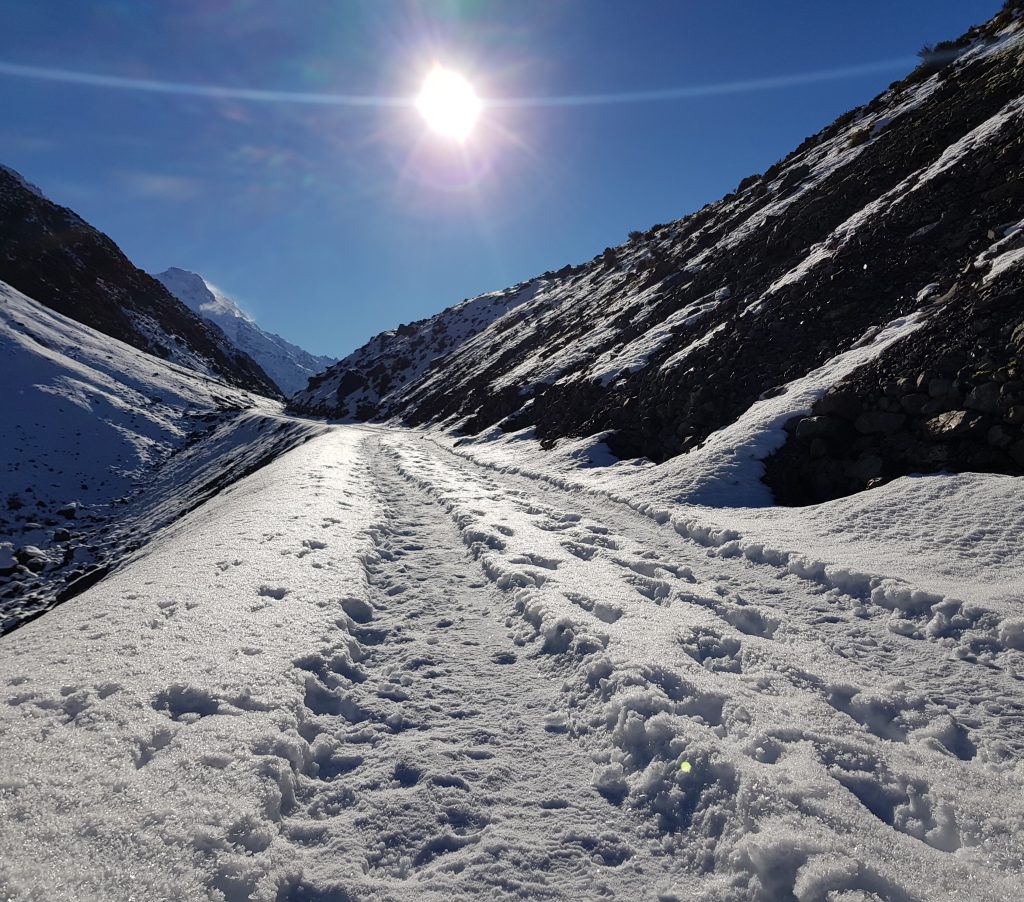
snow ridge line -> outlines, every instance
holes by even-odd
[[[951,640],[955,645],[954,653],[968,659],[982,651],[995,654],[1008,650],[1024,650],[1024,618],[1004,617],[987,608],[915,586],[900,578],[861,572],[851,568],[813,559],[799,553],[772,548],[767,543],[744,539],[739,530],[711,525],[616,491],[518,465],[494,463],[473,455],[470,451],[446,445],[425,431],[421,436],[441,450],[483,468],[545,482],[565,491],[578,492],[623,505],[662,526],[668,525],[684,538],[723,558],[742,557],[752,563],[775,567],[824,589],[887,609],[894,614],[888,628],[894,633],[916,639]]]

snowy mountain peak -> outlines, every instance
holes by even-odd
[[[172,295],[164,286],[134,266],[115,243],[72,211],[46,198],[35,186],[9,167],[0,166],[0,232],[3,236],[3,252],[0,256],[0,279],[44,306],[145,352],[246,389],[269,395],[277,394],[277,388],[254,361],[237,350],[219,330]]]
[[[174,267],[154,276],[192,310],[209,319],[216,321],[217,317],[228,316],[239,318],[254,324],[254,319],[233,300],[197,273]]]
[[[179,268],[173,267],[153,276],[187,306],[206,320],[220,328],[234,345],[257,361],[286,395],[291,395],[306,388],[308,380],[336,362],[334,358],[313,355],[279,336],[264,330],[231,298],[198,274]]]

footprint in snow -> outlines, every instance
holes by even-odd
[[[610,624],[617,622],[624,614],[622,608],[612,603],[600,601],[579,593],[566,592],[563,593],[568,600],[592,614],[605,623]]]
[[[175,721],[190,721],[217,713],[219,706],[219,700],[204,688],[191,686],[184,684],[174,684],[159,692],[154,698],[152,704],[154,709],[164,711]]]
[[[340,600],[339,604],[343,611],[354,621],[359,624],[365,624],[370,622],[373,618],[373,609],[368,602],[357,597],[350,596]]]
[[[588,561],[596,556],[598,549],[591,545],[586,545],[573,542],[563,542],[562,545],[566,550],[581,560]]]
[[[550,570],[556,570],[560,566],[561,561],[534,553],[527,553],[510,558],[510,563],[526,564],[535,566]]]
[[[626,581],[642,596],[659,604],[664,603],[671,593],[671,585],[666,581],[637,574],[631,574],[626,577]]]
[[[326,542],[313,539],[306,539],[302,541],[303,548],[296,553],[296,557],[302,558],[317,550],[325,549],[327,546]],[[289,551],[283,551],[282,554],[287,554],[292,553]]]

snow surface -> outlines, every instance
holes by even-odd
[[[439,437],[383,428],[338,426],[232,486],[166,530],[110,578],[1,640],[0,896],[18,899],[757,899],[1017,899],[1024,890],[1021,679],[1024,674],[1024,619],[1003,621],[1001,647],[979,640],[975,655],[947,641],[892,629],[888,610],[762,553],[728,552],[608,496],[483,466],[442,447]],[[808,528],[838,528],[846,510],[821,506]],[[897,482],[874,506],[907,502]]]
[[[0,641],[0,898],[14,900],[339,900],[588,899],[727,900],[1017,900],[1024,892],[1024,709],[1019,688],[1024,675],[1024,488],[1013,478],[971,474],[903,479],[848,499],[794,511],[765,507],[759,460],[782,441],[782,422],[921,323],[920,313],[871,332],[846,353],[759,403],[695,451],[663,465],[613,459],[598,435],[542,451],[528,433],[462,439],[438,430],[316,425],[286,417],[270,401],[212,421],[209,432],[151,466],[141,452],[174,445],[185,413],[245,405],[247,396],[101,336],[3,289],[8,386],[66,406],[89,402],[97,428],[121,426],[89,466],[144,485],[117,518],[75,498],[107,534],[130,531],[149,541],[121,545],[110,575]],[[78,444],[34,395],[10,412],[32,444],[16,446],[18,464],[44,467]],[[21,557],[53,554],[46,530],[18,542]],[[59,479],[38,515],[70,501]],[[14,561],[14,546],[0,542],[0,570]]]
[[[314,355],[276,335],[264,330],[229,297],[195,273],[172,267],[154,276],[174,295],[191,309],[222,330],[233,345],[253,358],[273,380],[287,397],[306,388],[308,380],[336,362],[335,358]]]
[[[4,573],[12,567],[0,558],[0,631],[51,606],[64,583],[110,562],[126,548],[140,543],[157,525],[171,520],[208,495],[213,485],[318,431],[314,426],[280,418],[280,404],[227,385],[191,369],[154,357],[48,309],[0,281],[0,381],[5,387],[4,440],[0,445],[0,549],[42,548],[45,565],[38,573]]]

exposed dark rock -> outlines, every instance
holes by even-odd
[[[852,462],[848,463],[844,468],[844,474],[860,481],[867,482],[880,474],[883,466],[883,460],[876,454],[866,454]]]
[[[880,410],[863,412],[855,421],[855,427],[857,431],[864,434],[896,432],[904,423],[906,419],[905,415],[897,413],[892,413]]]
[[[966,397],[965,405],[968,409],[993,414],[998,412],[1000,405],[1000,385],[995,382],[986,382],[973,388]]]
[[[18,549],[14,552],[14,556],[18,563],[22,565],[33,573],[42,571],[47,567],[50,562],[46,555],[42,550],[35,546],[28,545]]]
[[[925,422],[924,431],[930,437],[940,439],[953,438],[970,434],[978,431],[983,422],[983,418],[967,411],[958,410],[942,414]]]
[[[929,399],[928,396],[920,393],[911,393],[900,398],[900,404],[902,408],[909,416],[913,417],[919,414],[928,403]]]
[[[861,409],[861,402],[852,394],[840,392],[829,392],[816,404],[816,410],[821,414],[841,417],[850,420],[855,420]]]
[[[824,439],[836,438],[846,431],[841,423],[831,416],[813,416],[800,419],[796,426],[795,433],[797,439],[803,441],[812,440],[817,438]]]

